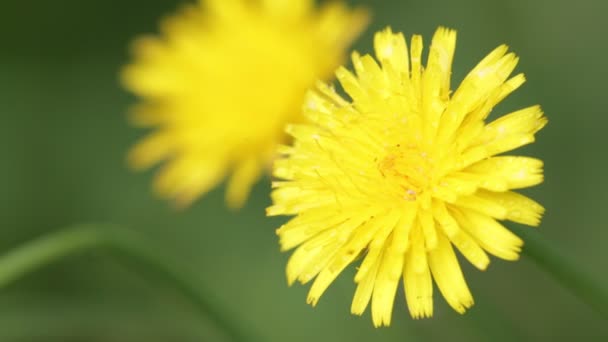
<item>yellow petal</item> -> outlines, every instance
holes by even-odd
[[[435,219],[438,222],[441,229],[445,235],[450,236],[455,236],[458,232],[460,230],[458,222],[456,221],[448,211],[446,206],[444,202],[438,201],[434,201],[433,204],[432,212]]]
[[[155,103],[154,105],[145,103],[147,104],[139,104],[132,107],[129,111],[129,120],[133,125],[141,127],[150,127],[159,125],[164,123],[167,121],[166,114],[167,108],[159,103]]]
[[[322,207],[309,210],[290,221],[277,230],[280,240],[281,250],[286,251],[293,248],[318,234],[319,233],[328,229],[331,229],[349,219],[351,215],[346,213],[338,214],[332,214],[327,207]]]
[[[429,52],[429,64],[438,64],[442,78],[440,86],[441,90],[441,96],[443,99],[447,99],[451,90],[450,89],[451,70],[456,44],[456,32],[457,31],[443,27],[439,27],[436,31],[431,44],[431,48],[432,56]]]
[[[421,228],[423,233],[424,239],[424,243],[427,250],[431,250],[437,247],[437,233],[434,218],[431,212],[427,210],[421,209],[418,214],[419,222]]]
[[[399,253],[387,248],[383,254],[383,257],[374,286],[372,298],[372,306],[371,310],[373,323],[375,327],[385,326],[389,326],[391,322],[393,305],[395,300],[395,296],[403,268],[404,257],[404,253]]]
[[[458,198],[454,205],[462,208],[466,208],[471,209],[483,214],[499,219],[505,219],[507,215],[507,209],[499,204],[484,197],[478,196],[474,194],[469,196],[462,196]]]
[[[237,208],[241,207],[247,198],[253,183],[259,178],[262,167],[259,161],[254,158],[250,158],[237,165],[233,173],[230,177],[227,187],[226,200],[230,208]]]
[[[303,190],[295,187],[289,187],[285,186],[275,190],[271,196],[277,204],[271,206],[266,209],[266,214],[269,216],[284,215],[294,215],[303,211],[330,205],[335,203],[336,198],[331,192],[325,191],[324,193],[307,190]]]
[[[158,132],[150,135],[140,142],[129,152],[128,159],[129,165],[135,169],[141,170],[142,169],[146,169],[163,160],[170,156],[175,149],[173,137],[169,133],[163,132]]]
[[[401,218],[398,212],[391,211],[389,215],[383,214],[378,215],[377,219],[371,220],[369,224],[378,226],[375,236],[369,245],[367,254],[358,271],[355,277],[355,282],[360,282],[371,269],[384,249],[388,238]]]
[[[331,256],[336,253],[337,249],[341,243],[331,238],[336,234],[335,229],[324,231],[297,248],[288,261],[286,270],[288,283],[289,285],[293,284],[296,280],[303,276],[310,279],[317,274],[310,275],[312,271],[309,266],[313,268],[321,268],[328,263]]]
[[[450,240],[468,261],[477,268],[482,271],[486,269],[490,262],[490,260],[488,256],[477,242],[467,233],[463,230],[460,230],[457,234],[449,238]]]
[[[466,209],[452,210],[452,214],[466,231],[478,242],[480,246],[488,252],[502,259],[509,260],[517,260],[523,244],[522,240],[494,219],[493,218],[475,211]]]
[[[415,206],[409,206],[404,209],[399,222],[396,225],[393,232],[393,238],[390,246],[390,250],[395,253],[404,253],[408,248],[410,244],[409,241],[410,232],[412,228],[416,221],[416,217],[417,211]]]
[[[410,51],[411,71],[411,77],[410,77],[413,90],[416,99],[420,102],[421,94],[421,73],[422,71],[421,58],[423,47],[423,38],[419,35],[413,35],[411,41]]]
[[[368,254],[364,260],[371,260],[369,268],[367,272],[365,272],[364,276],[360,277],[353,299],[351,307],[351,313],[361,316],[367,307],[372,296],[378,271],[382,258],[380,249],[376,249],[377,254],[371,256]]]
[[[524,74],[518,74],[505,82],[492,93],[487,100],[485,104],[478,109],[467,118],[470,122],[474,121],[478,121],[485,120],[492,110],[499,102],[503,100],[511,93],[517,89],[525,82],[525,78]]]
[[[367,92],[376,87],[386,88],[386,79],[380,67],[373,58],[369,55],[360,56],[355,52],[352,57],[353,65],[357,74],[358,80],[362,87],[364,87]]]
[[[409,78],[409,59],[406,41],[402,33],[393,33],[390,28],[383,29],[385,30],[380,31],[374,35],[374,49],[377,57],[385,69],[390,66],[392,68],[400,74],[402,78],[407,79]]]
[[[471,142],[479,136],[483,132],[485,124],[484,121],[491,112],[494,107],[501,101],[518,88],[525,82],[525,78],[524,74],[518,74],[505,82],[491,93],[485,103],[465,118],[464,122],[458,130],[456,142],[458,143],[460,150],[470,147]]]
[[[430,317],[433,315],[433,287],[430,269],[427,261],[426,252],[423,248],[418,248],[419,244],[415,244],[416,247],[410,249],[406,256],[403,273],[403,281],[406,299],[409,311],[412,317],[416,319]]]
[[[436,30],[431,43],[427,64],[422,77],[422,111],[427,121],[426,128],[435,128],[439,126],[439,119],[446,106],[449,96],[450,91],[449,86],[450,82],[452,61],[454,53],[456,41],[456,31],[440,27]],[[425,137],[430,138],[434,133],[434,129],[433,132],[427,132]]]
[[[336,77],[348,95],[360,106],[364,109],[368,107],[368,97],[354,74],[343,67],[340,67],[336,72]]]
[[[310,289],[307,300],[309,304],[316,305],[319,299],[333,281],[360,253],[362,249],[371,239],[375,231],[376,227],[364,224],[364,221],[355,221],[351,220],[344,223],[336,228],[343,238],[337,238],[338,241],[347,239],[350,235],[350,241],[337,250],[327,264],[321,264],[315,265],[311,271],[303,273],[311,276],[321,270]],[[301,282],[307,282],[309,278],[300,276]],[[366,220],[370,219],[368,215],[361,215]],[[353,235],[352,231],[356,231]]]
[[[450,306],[459,313],[463,313],[474,304],[473,298],[465,281],[457,259],[449,241],[443,234],[438,234],[438,245],[436,249],[428,252],[430,269],[440,291]]]
[[[512,53],[508,53],[494,60],[497,55],[486,61],[485,59],[467,75],[461,84],[455,92],[445,112],[442,116],[441,125],[439,129],[438,136],[440,143],[448,143],[465,118],[488,99],[505,81],[511,73],[517,64],[518,58]],[[494,50],[503,54],[506,50]]]
[[[453,217],[452,210],[441,205],[437,205],[434,214],[438,221],[441,232],[439,235],[443,235],[448,238],[471,263],[480,270],[485,270],[490,262],[488,257],[481,247],[464,231],[460,228],[460,222]]]
[[[477,139],[476,144],[484,144],[487,151],[487,156],[490,156],[517,148],[534,141],[534,134],[546,125],[547,120],[544,116],[540,106],[533,106],[516,111],[501,117],[486,126],[483,133]]]
[[[443,178],[441,182],[443,188],[447,188],[451,189],[454,195],[457,196],[470,195],[476,192],[480,182],[480,177],[476,175],[471,175],[461,172],[453,173]]]
[[[160,171],[154,182],[154,188],[157,193],[168,198],[173,198],[176,204],[182,207],[188,205],[202,193],[208,189],[215,186],[220,183],[225,172],[226,166],[226,162],[221,160],[211,160],[181,157],[173,160],[165,165]]]
[[[489,190],[498,192],[510,189],[515,189],[528,187],[536,185],[543,181],[543,162],[538,159],[526,157],[512,156],[501,156],[499,157],[493,157],[479,162],[465,169],[464,172],[476,174],[481,181],[480,186]]]
[[[477,195],[481,197],[495,202],[507,209],[506,219],[516,222],[532,226],[538,226],[545,209],[540,204],[525,196],[514,192],[502,192],[480,191]]]
[[[425,136],[428,140],[433,137],[436,129],[439,125],[439,119],[447,103],[449,92],[449,84],[451,75],[452,61],[456,44],[456,32],[451,30],[440,27],[435,33],[432,40],[427,63],[422,76],[422,112],[427,122]]]

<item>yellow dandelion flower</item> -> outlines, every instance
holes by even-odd
[[[342,2],[334,2],[315,9],[314,0],[201,0],[164,21],[161,37],[143,37],[134,45],[135,61],[124,70],[123,76],[126,87],[143,99],[133,112],[133,121],[138,125],[157,128],[133,149],[129,156],[130,165],[139,169],[147,168],[163,160],[167,161],[155,181],[155,189],[160,195],[172,199],[179,205],[187,205],[219,183],[230,172],[226,195],[229,206],[238,207],[245,201],[252,185],[275,156],[277,144],[285,142],[284,125],[288,122],[300,122],[300,107],[307,89],[318,79],[327,79],[343,60],[344,50],[365,26],[367,19],[366,11],[350,9]]]
[[[485,270],[490,261],[488,253],[505,260],[517,260],[523,241],[501,224],[499,220],[508,220],[532,226],[538,226],[544,210],[537,202],[510,190],[536,185],[543,181],[542,161],[526,157],[497,155],[534,141],[534,136],[547,122],[538,105],[518,110],[489,123],[485,122],[493,107],[525,82],[522,74],[509,78],[519,59],[503,45],[495,49],[472,70],[452,94],[450,87],[451,66],[456,42],[456,31],[440,27],[433,37],[426,67],[421,66],[423,39],[416,35],[411,39],[409,53],[403,35],[387,29],[375,35],[375,58],[353,53],[352,60],[356,74],[340,67],[335,74],[352,101],[346,100],[324,83],[306,97],[304,113],[313,123],[289,125],[287,131],[295,138],[293,146],[281,147],[282,157],[275,162],[273,174],[280,180],[273,183],[273,205],[266,210],[269,215],[297,215],[277,231],[282,249],[287,250],[297,247],[287,265],[288,283],[313,281],[307,301],[314,306],[339,273],[358,258],[363,258],[354,278],[357,285],[351,309],[353,314],[362,314],[371,300],[371,315],[375,326],[389,325],[398,284],[402,277],[409,311],[414,318],[430,317],[433,313],[433,280],[450,306],[460,313],[473,305],[473,298],[465,281],[453,247],[478,269]]]

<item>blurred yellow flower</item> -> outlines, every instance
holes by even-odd
[[[166,160],[155,181],[155,190],[162,196],[172,199],[179,205],[187,205],[219,183],[230,173],[226,195],[229,206],[238,207],[245,201],[252,185],[276,155],[277,145],[286,141],[284,130],[285,123],[301,121],[301,105],[306,91],[318,79],[327,79],[343,60],[344,51],[367,23],[367,12],[350,9],[341,2],[333,2],[316,9],[314,0],[201,0],[164,21],[161,37],[143,37],[134,45],[135,61],[122,72],[125,86],[142,99],[142,103],[133,110],[133,121],[138,125],[157,129],[132,149],[129,156],[130,165],[138,169],[147,168],[161,161]]]
[[[517,260],[523,241],[496,220],[508,220],[537,227],[544,211],[543,206],[512,190],[542,183],[542,160],[518,156],[495,156],[534,141],[534,134],[548,122],[537,105],[519,110],[486,124],[486,120],[493,107],[521,85],[525,80],[522,74],[509,78],[519,59],[503,45],[495,49],[472,70],[452,94],[450,87],[451,66],[456,42],[456,31],[439,27],[433,38],[426,67],[421,66],[422,38],[416,34],[411,40],[409,55],[404,36],[387,29],[376,34],[374,43],[376,58],[354,54],[352,59],[356,75],[341,67],[335,74],[352,101],[347,101],[330,87],[322,84],[307,96],[304,112],[313,124],[296,124],[288,126],[287,132],[295,138],[293,146],[280,147],[283,157],[275,162],[273,174],[281,180],[273,183],[273,205],[266,210],[269,215],[297,215],[277,231],[283,251],[296,248],[287,265],[287,277],[290,284],[296,280],[305,283],[315,278],[308,296],[308,302],[315,305],[323,293],[345,267],[359,257],[363,258],[354,280],[358,284],[351,308],[352,313],[362,315],[371,299],[371,314],[375,326],[389,325],[398,284],[402,277],[409,311],[414,318],[431,317],[433,312],[433,279],[448,304],[461,314],[474,304],[452,246],[478,269],[485,270],[490,261],[487,253],[508,260]]]

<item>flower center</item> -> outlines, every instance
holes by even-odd
[[[401,145],[399,144],[388,149],[386,156],[378,163],[378,168],[382,175],[397,189],[399,196],[408,201],[416,201],[421,194],[428,189],[433,180],[434,162],[427,152],[414,145]]]

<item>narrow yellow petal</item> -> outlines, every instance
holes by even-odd
[[[460,266],[449,241],[443,234],[438,234],[438,244],[437,248],[429,252],[429,263],[432,275],[436,282],[440,291],[448,303],[453,309],[462,314],[473,305],[474,301],[462,273]]]
[[[169,198],[173,198],[175,203],[180,207],[187,206],[202,193],[206,190],[220,183],[226,168],[225,161],[220,161],[188,158],[182,157],[173,160],[165,165],[160,171],[153,184],[156,192],[160,195]],[[190,172],[193,170],[197,170],[197,172]]]
[[[355,277],[355,282],[360,282],[370,270],[382,253],[385,247],[387,240],[395,227],[398,223],[401,217],[397,212],[391,211],[389,215],[378,215],[377,219],[371,220],[370,224],[380,227],[371,229],[377,229],[373,239],[369,245],[367,254],[358,271]]]
[[[128,158],[128,162],[131,167],[139,170],[148,168],[170,156],[175,149],[173,142],[173,138],[168,132],[158,132],[150,135],[136,145],[129,153]]]
[[[411,66],[411,79],[413,91],[417,99],[420,99],[421,95],[421,72],[422,74],[421,58],[423,46],[423,38],[419,35],[413,35],[411,42],[411,50],[410,54]]]
[[[144,103],[146,104],[139,104],[132,107],[129,111],[129,120],[133,125],[141,127],[151,127],[163,124],[167,121],[166,111],[169,110],[160,104],[153,104],[155,105]]]
[[[332,115],[336,113],[352,112],[352,109],[346,108],[348,104],[335,90],[334,88],[322,82],[317,82],[316,86],[316,90],[309,90],[305,97],[303,109],[303,113],[309,121],[315,123],[321,127],[333,128],[342,125],[343,116]],[[338,110],[340,109],[345,109],[342,111]]]
[[[480,246],[488,252],[504,260],[517,260],[523,244],[522,240],[494,219],[488,216],[472,210],[464,209],[460,209],[452,211],[452,215],[454,215],[462,227],[478,242]]]
[[[348,242],[344,247],[343,251],[345,255],[351,255],[355,256],[367,246],[369,245],[372,240],[376,237],[380,229],[384,228],[376,222],[377,221],[370,217],[374,215],[370,215],[366,222],[362,223],[356,230],[353,234]],[[340,268],[336,264],[335,268]]]
[[[286,251],[291,249],[313,237],[319,233],[328,229],[331,229],[344,222],[350,218],[350,215],[344,214],[332,215],[324,215],[321,211],[325,210],[327,214],[326,207],[315,209],[305,212],[309,215],[304,215],[300,214],[299,220],[292,220],[277,230],[280,240],[281,250]],[[309,216],[313,216],[313,218],[309,220]]]
[[[411,236],[412,242],[412,248],[413,252],[409,259],[410,265],[415,272],[420,274],[425,272],[428,267],[427,257],[425,248],[424,243],[424,238],[422,230],[420,226],[414,226],[412,230]]]
[[[458,223],[447,210],[446,204],[441,201],[434,201],[433,204],[432,212],[435,219],[438,223],[443,233],[449,237],[454,236],[458,233],[460,229]]]
[[[327,230],[319,234],[296,249],[289,259],[286,269],[288,284],[291,285],[304,274],[308,266],[316,267],[324,261],[327,263],[329,259],[336,251],[328,247],[338,246],[338,243],[333,240],[331,236],[335,235],[335,229],[331,230]],[[312,271],[308,270],[309,274]]]
[[[450,82],[452,61],[454,53],[456,41],[456,31],[441,27],[436,30],[431,43],[427,64],[422,77],[422,106],[423,112],[428,121],[425,127],[430,128],[437,128],[439,124],[439,119],[449,99],[449,86]],[[434,129],[433,132],[427,132],[427,139],[434,133]]]
[[[435,32],[432,40],[427,63],[423,73],[422,82],[422,109],[428,120],[426,127],[432,127],[436,128],[439,124],[439,118],[445,107],[449,98],[450,89],[450,81],[452,66],[452,60],[454,56],[454,51],[456,47],[456,31],[440,27]]]
[[[441,92],[442,99],[448,99],[450,92],[450,84],[451,72],[456,43],[456,31],[445,27],[441,27],[436,30],[432,45],[436,44],[437,57],[437,61],[441,68],[442,77]]]
[[[373,325],[377,327],[384,326],[389,326],[391,322],[393,306],[398,285],[402,274],[404,258],[404,253],[399,253],[387,248],[383,254],[383,258],[376,279],[372,296],[372,305],[371,309]]]
[[[415,319],[430,317],[433,315],[433,287],[430,269],[427,261],[426,252],[421,248],[412,248],[407,253],[404,265],[403,278],[404,289],[410,315]],[[414,264],[421,265],[415,267]]]
[[[308,263],[302,267],[297,279],[301,284],[305,284],[319,276],[321,272],[325,269],[336,255],[338,250],[340,249],[343,244],[338,241],[331,242],[324,246],[319,248],[319,252],[315,256],[310,258]],[[307,300],[308,304],[316,305],[323,292],[316,293],[317,297],[312,291],[313,289],[311,286],[311,291]],[[328,282],[327,286],[329,286]]]
[[[436,204],[434,208],[434,215],[439,223],[439,227],[441,231],[438,235],[443,235],[449,239],[472,264],[481,270],[485,270],[490,262],[488,257],[481,247],[464,231],[460,228],[460,222],[454,218],[450,209],[440,204]]]
[[[477,120],[485,120],[496,104],[505,99],[508,95],[517,89],[525,82],[525,78],[524,74],[518,74],[505,82],[492,93],[487,100],[486,103],[473,113],[469,116],[472,121]]]
[[[413,225],[415,224],[417,211],[415,206],[408,206],[404,211],[403,216],[402,214],[399,222],[398,222],[393,231],[393,238],[390,246],[390,250],[395,253],[404,253],[408,248],[410,244],[409,239],[410,233]]]
[[[481,197],[495,202],[507,209],[507,215],[505,219],[531,226],[538,226],[545,209],[540,204],[525,196],[514,192],[502,192],[480,191],[477,195]]]
[[[372,255],[368,254],[365,259],[366,262],[370,257],[371,259],[369,270],[359,279],[357,288],[354,295],[351,307],[351,312],[356,315],[362,315],[369,303],[371,299],[375,284],[377,275],[380,265],[382,259],[381,250],[377,249],[377,254]]]
[[[443,187],[451,189],[456,196],[463,196],[470,195],[476,192],[480,184],[480,178],[476,175],[469,175],[465,173],[459,172],[457,173],[453,173],[443,178],[441,183]]]
[[[389,66],[399,73],[405,79],[409,78],[409,59],[406,41],[402,33],[393,33],[390,28],[387,28],[375,34],[374,39],[374,48],[376,56],[385,68]]]
[[[470,74],[475,74],[486,68],[490,65],[494,64],[507,53],[508,49],[508,45],[502,44],[493,50],[485,57],[471,70]]]
[[[484,130],[485,123],[484,121],[491,112],[495,105],[497,104],[522,85],[525,81],[525,76],[522,74],[518,74],[504,83],[491,94],[485,103],[472,113],[466,117],[457,134],[458,138],[457,140],[460,150],[468,148],[473,140],[477,138]]]
[[[470,263],[480,270],[484,270],[489,266],[490,260],[488,256],[478,243],[464,230],[460,230],[457,234],[449,238],[454,245]]]
[[[454,205],[459,207],[471,209],[483,214],[499,219],[505,219],[507,215],[507,209],[502,206],[494,201],[489,200],[486,198],[474,194],[469,196],[463,196],[458,198]]]
[[[136,65],[131,65],[124,69],[121,75],[122,82],[129,88],[140,94],[153,97],[170,92],[175,92],[179,87],[178,83],[179,79],[173,70],[167,66],[160,66],[158,62],[153,63],[149,62]],[[165,54],[164,48],[156,39],[146,39],[139,42],[138,46],[145,46],[146,54],[149,53],[147,51],[155,50],[154,53],[158,55],[159,60],[163,61],[172,62]]]
[[[307,302],[314,306],[325,291],[333,281],[343,270],[347,266],[358,256],[362,249],[361,242],[365,243],[368,241],[356,241],[355,239],[360,237],[367,238],[369,241],[373,235],[366,232],[367,228],[375,229],[363,223],[369,219],[368,215],[364,214],[357,220],[350,220],[336,227],[336,231],[342,236],[335,239],[343,246],[339,247],[333,246],[335,252],[327,262],[309,264],[309,269],[305,269],[302,273],[299,278],[303,283],[307,282],[319,273],[312,286],[308,295]],[[350,238],[351,241],[355,240],[356,244],[350,243],[341,243]],[[353,235],[352,231],[357,231]]]
[[[468,74],[456,91],[442,117],[441,126],[439,127],[438,138],[441,143],[449,143],[465,118],[486,101],[506,80],[517,64],[518,59],[514,54],[510,53],[503,56],[493,63],[490,63],[481,67],[479,66]]]
[[[336,268],[325,267],[318,275],[312,285],[309,291],[307,298],[307,303],[315,306],[324,292],[335,279],[342,271],[342,270],[357,256],[353,254],[346,257],[341,261],[343,261],[339,268],[335,269]]]
[[[356,53],[353,53],[352,61],[359,81],[362,87],[363,87],[368,91],[373,88],[381,85],[382,89],[387,87],[386,81],[388,80],[384,77],[383,71],[373,58],[369,55],[360,56]]]
[[[476,144],[484,144],[487,151],[487,156],[493,155],[514,149],[534,141],[534,134],[546,125],[547,120],[544,116],[540,106],[533,106],[513,112],[498,119],[487,125],[483,132],[476,141]]]
[[[430,211],[422,209],[418,212],[419,223],[423,233],[426,250],[431,250],[437,247],[437,234],[434,217]]]
[[[481,181],[480,186],[486,189],[499,192],[508,190],[528,187],[536,185],[543,181],[543,162],[536,158],[513,156],[501,156],[499,157],[493,157],[479,162],[465,169],[464,172],[476,174]]]
[[[346,92],[358,105],[364,108],[368,107],[367,106],[367,96],[355,75],[344,67],[340,67],[336,72],[336,77]]]
[[[249,158],[236,166],[234,171],[230,178],[227,186],[226,199],[229,206],[233,208],[239,208],[243,205],[248,196],[253,183],[258,179],[261,172],[261,166],[259,161],[254,158]]]
[[[335,67],[333,62],[342,58],[342,54],[349,44],[356,39],[367,26],[370,20],[370,12],[365,8],[360,7],[356,8],[349,8],[344,2],[338,1],[332,1],[323,3],[317,16],[317,24],[314,31],[325,49],[318,52],[322,55],[325,54],[330,55],[324,57],[323,61],[328,71],[332,71]],[[287,1],[291,5],[297,1]],[[288,19],[287,24],[292,24]],[[284,0],[274,0],[284,2]],[[312,0],[304,0],[309,2]]]
[[[492,104],[496,104],[503,100],[510,94],[514,91],[518,89],[526,81],[524,73],[520,73],[510,79],[501,86],[499,94],[497,94],[496,98],[492,99]]]

